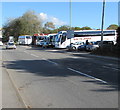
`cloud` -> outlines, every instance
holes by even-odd
[[[55,25],[59,25],[59,26],[63,25],[67,24],[66,23],[62,21],[55,17],[50,17],[51,22],[55,23],[53,24]]]
[[[42,12],[42,13],[39,14],[39,18],[44,22],[48,22],[47,21],[49,22],[53,22],[53,24],[58,26],[65,25],[67,23],[65,22],[64,22],[57,18],[53,16],[47,15],[47,14]]]
[[[40,13],[39,16],[42,21],[44,21],[48,20],[48,15],[44,13]]]

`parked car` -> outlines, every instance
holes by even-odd
[[[78,46],[78,50],[81,51],[85,51],[86,49],[86,43],[85,43],[82,45]]]
[[[16,44],[15,46],[14,42],[8,42],[6,46],[6,49],[16,49]]]
[[[99,42],[98,46],[99,44],[99,47],[108,46],[114,45],[114,42],[112,41],[101,41],[103,42]]]
[[[3,44],[0,40],[0,46],[3,46]]]
[[[98,44],[101,42],[99,41],[92,41],[87,44],[89,45],[86,45],[86,51],[91,51],[96,49],[100,47],[99,46]]]
[[[78,48],[79,46],[84,44],[84,42],[74,42],[76,43],[71,43],[71,45],[67,46],[67,49],[70,50],[78,50]]]

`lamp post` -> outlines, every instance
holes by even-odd
[[[103,40],[103,33],[104,21],[104,14],[105,10],[104,12],[105,8],[105,0],[103,0],[103,6],[102,15],[102,19],[101,32],[101,43]]]

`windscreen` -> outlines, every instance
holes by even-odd
[[[8,43],[8,45],[14,45],[14,43]]]
[[[26,39],[31,39],[31,36],[26,36]]]

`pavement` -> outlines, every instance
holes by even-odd
[[[24,106],[22,102],[21,104],[21,100],[18,94],[18,93],[15,88],[12,81],[11,80],[7,71],[5,67],[4,66],[3,64],[2,66],[2,52],[0,49],[0,77],[1,79],[0,82],[1,80],[0,85],[0,95],[1,99],[0,104],[1,109],[4,108],[23,108],[26,106]]]

